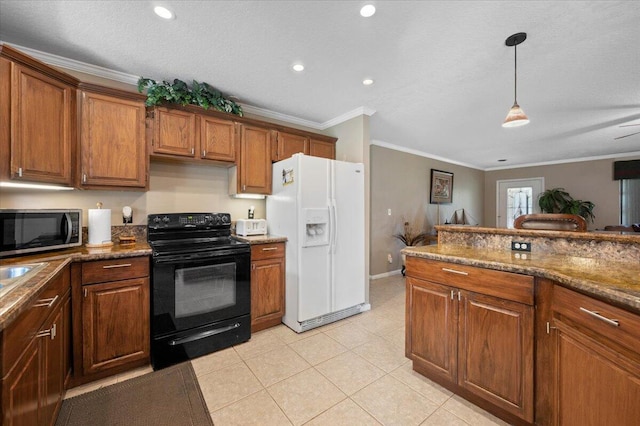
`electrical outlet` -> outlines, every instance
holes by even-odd
[[[392,212],[390,208],[389,207],[387,214],[388,212],[388,216],[391,216],[392,214]]]
[[[530,242],[516,241],[512,241],[511,246],[511,250],[516,251],[527,252],[531,252],[531,244]]]
[[[392,256],[389,252],[388,257],[388,259],[387,257],[389,263],[392,263],[393,261]]]
[[[128,216],[123,216],[123,224],[132,223],[132,216],[126,217]]]

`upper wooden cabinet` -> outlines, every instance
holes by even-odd
[[[297,153],[309,154],[309,137],[305,136],[283,132],[276,132],[276,139],[272,151],[272,161],[279,161],[288,158]]]
[[[276,131],[274,143],[272,149],[272,161],[276,162],[290,157],[297,153],[302,153],[309,155],[331,159],[335,159],[335,139],[331,138],[327,138],[327,140],[320,140],[318,135],[307,135],[290,133],[283,131]]]
[[[155,107],[150,112],[150,116],[153,120],[153,138],[151,146],[151,155],[164,158],[179,158],[212,160],[224,162],[236,162],[236,126],[234,121],[215,117],[204,114],[197,114],[191,111],[161,107]]]
[[[81,130],[79,187],[97,189],[104,188],[146,188],[148,184],[148,157],[146,152],[145,129],[145,113],[144,96],[123,92],[117,93],[117,96],[94,91],[82,90],[81,95]]]
[[[9,155],[2,155],[3,162],[9,159],[9,165],[3,164],[3,178],[55,184],[72,185],[73,174],[72,163],[76,137],[75,125],[76,119],[76,90],[77,80],[46,66],[40,62],[2,44],[0,51],[1,60],[0,69],[0,93],[3,100],[0,109],[2,128],[2,151],[8,151]]]
[[[309,155],[313,156],[326,158],[331,159],[335,159],[335,140],[331,141],[320,140],[311,138],[310,141]]]
[[[267,195],[271,193],[272,177],[271,151],[272,131],[269,129],[252,125],[242,124],[240,127],[240,137],[239,160],[236,166],[229,169],[229,189],[231,194],[241,194],[246,193]]]

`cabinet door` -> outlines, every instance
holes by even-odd
[[[82,92],[81,157],[81,186],[101,185],[119,187],[146,187],[147,161],[145,138],[145,109],[144,102],[128,100],[87,92]]]
[[[325,141],[310,139],[309,146],[309,155],[313,156],[326,158],[331,159],[335,159],[335,143]]]
[[[279,161],[288,158],[297,153],[309,154],[309,138],[304,136],[297,135],[284,132],[277,132],[277,144],[276,157],[273,161]]]
[[[74,110],[75,102],[74,97],[75,89],[66,84],[23,66],[13,63],[12,73],[11,106],[11,176],[15,178],[41,182],[71,185],[72,181],[71,167],[73,137],[75,133],[72,126],[75,117]]]
[[[457,375],[457,299],[453,297],[454,292],[452,288],[413,278],[407,278],[407,289],[406,293],[407,301],[407,325],[406,348],[407,356],[414,361],[414,368],[442,378],[446,380],[455,382]]]
[[[534,327],[532,306],[514,302],[490,296],[467,292],[461,292],[461,303],[459,309],[459,356],[458,385],[476,394],[498,406],[528,421],[533,421],[533,333]]]
[[[84,374],[94,373],[149,357],[150,336],[149,331],[149,278],[139,278],[115,282],[83,286],[82,316],[83,338],[83,370]]]
[[[41,374],[41,358],[40,343],[38,339],[33,339],[11,371],[2,381],[2,424],[6,426],[29,426],[38,425],[38,416],[41,398],[40,397],[40,386],[39,381]]]
[[[252,332],[254,332],[279,324],[284,313],[284,303],[285,263],[284,258],[274,259],[252,261],[251,284],[251,320]]]
[[[270,155],[271,149],[271,130],[264,128],[247,125],[241,125],[241,136],[240,159],[238,166],[239,179],[238,184],[238,193],[271,194],[272,166]]]
[[[236,129],[234,121],[222,120],[202,115],[204,116],[200,116],[201,130],[201,157],[207,159],[223,161],[235,162],[236,158]]]
[[[59,308],[51,314],[50,320],[46,322],[43,330],[39,333],[43,362],[42,396],[40,415],[40,425],[50,425],[54,423],[57,412],[62,401],[62,396],[64,391],[65,369],[65,361],[64,357],[66,353],[64,345],[65,344],[64,327],[64,303],[60,303]]]
[[[196,149],[196,115],[192,113],[176,110],[170,110],[166,108],[159,107],[154,110],[154,134],[152,146],[152,153],[167,154],[189,157],[195,157]]]
[[[553,411],[554,415],[554,424],[584,426],[610,425],[623,426],[637,425],[640,418],[640,355],[636,353],[634,358],[628,358],[620,353],[610,349],[584,334],[569,324],[561,321],[555,321],[555,342],[553,350],[555,361],[556,371],[553,377],[553,390],[555,395]]]

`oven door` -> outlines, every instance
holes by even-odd
[[[153,262],[152,279],[152,334],[154,338],[171,335],[175,333],[250,314],[250,251],[226,250],[194,259],[184,255],[155,258]]]

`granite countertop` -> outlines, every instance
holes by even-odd
[[[113,259],[127,257],[148,256],[152,253],[149,245],[144,241],[129,245],[114,244],[113,246],[102,248],[88,248],[84,245],[79,247],[64,250],[10,258],[5,258],[1,260],[3,266],[7,265],[42,262],[48,262],[47,266],[42,269],[32,277],[18,284],[0,297],[0,331],[24,311],[38,296],[51,279],[70,263],[87,261]]]
[[[450,244],[444,244],[436,246],[428,246],[405,248],[401,253],[411,256],[443,261],[541,277],[556,281],[562,285],[624,308],[640,313],[640,265],[634,262],[626,262],[548,253],[526,253],[526,259],[509,250],[497,250]]]
[[[234,234],[232,237],[240,241],[248,243],[252,245],[257,244],[265,244],[285,242],[288,241],[286,237],[271,235],[242,236]]]

